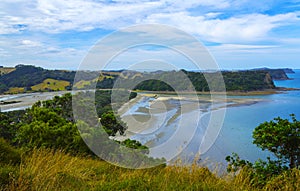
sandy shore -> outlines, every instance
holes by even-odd
[[[196,94],[201,95],[219,95],[238,96],[245,96],[264,95],[268,95],[284,93],[284,92],[289,91],[300,90],[295,88],[289,88],[279,87],[275,89],[270,89],[255,91],[235,91],[217,92],[212,92],[214,91],[208,92],[186,92],[188,91],[178,92],[182,95]],[[176,92],[168,91],[142,91],[141,92],[145,92],[148,94],[159,94],[172,95],[177,94]]]
[[[209,109],[210,111],[217,110],[222,108],[243,106],[250,105],[260,102],[265,101],[261,99],[247,98],[231,98],[223,99],[222,97],[219,99],[215,97],[213,101],[210,96],[198,96],[198,98],[189,96],[183,97],[185,96],[180,96],[180,97],[168,94],[161,94],[141,93],[135,98],[131,100],[122,106],[118,111],[119,115],[121,116],[124,114],[132,107],[144,98],[150,97],[155,98],[153,101],[149,101],[150,109],[160,109],[164,110],[170,106],[166,106],[168,100],[180,100],[187,101],[191,102],[191,110],[198,109],[194,106],[198,104],[192,104],[196,101],[200,103],[206,104],[213,103],[217,105],[214,107]],[[128,127],[124,135],[118,135],[113,138],[117,140],[122,141],[131,137],[137,134],[153,129],[153,125],[157,119],[153,118],[150,114],[148,115],[139,115],[133,116],[136,114],[127,114],[127,116],[121,118],[127,123]],[[134,117],[138,117],[140,121],[145,121],[144,125],[137,125],[137,121],[132,119],[136,118]],[[184,110],[180,112],[185,112]],[[147,111],[149,110],[143,109]]]

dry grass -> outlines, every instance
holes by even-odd
[[[15,68],[13,67],[2,67],[4,68],[0,68],[0,75],[8,74],[9,73],[15,70]]]
[[[66,87],[70,85],[70,82],[62,80],[48,79],[47,79],[42,82],[42,83],[35,85],[31,87],[33,91],[37,91],[50,90],[61,91],[66,90]]]
[[[90,81],[82,80],[81,80],[75,84],[74,85],[75,88],[81,89],[85,87],[86,86],[92,85],[91,84],[92,81],[97,81],[97,79],[95,80]]]
[[[10,89],[4,93],[12,94],[23,93],[25,92],[25,89],[22,87],[10,87],[12,88],[8,88]]]
[[[295,170],[281,175],[275,178],[271,181],[262,189],[251,187],[249,174],[247,170],[243,170],[234,176],[228,174],[222,177],[218,177],[207,169],[196,165],[182,166],[160,166],[153,168],[136,170],[130,169],[126,169],[112,165],[106,162],[94,159],[79,157],[74,157],[59,151],[55,152],[50,150],[34,150],[32,153],[23,158],[23,162],[20,166],[19,171],[11,175],[10,183],[6,190],[100,190],[190,190],[281,190],[299,190],[300,170]]]
[[[79,187],[81,186],[93,176],[93,172],[91,168],[86,168],[90,163],[89,159],[84,159],[80,157],[74,157],[64,153],[60,151],[55,152],[50,150],[34,150],[29,157],[25,157],[22,162],[20,166],[19,173],[18,177],[13,177],[11,182],[9,186],[9,190],[68,190]]]

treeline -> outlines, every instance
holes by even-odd
[[[14,71],[8,73],[3,75],[0,75],[0,93],[3,93],[9,90],[9,88],[19,87],[24,88],[25,91],[31,91],[31,87],[38,84],[42,83],[44,80],[48,79],[61,80],[65,81],[70,82],[70,86],[66,87],[66,90],[71,90],[73,85],[74,78],[77,72],[73,71],[61,70],[49,70],[34,66],[30,65],[17,65]],[[85,80],[93,80],[95,77],[97,73],[95,72],[82,72],[81,78]]]
[[[42,83],[46,79],[62,80],[71,83],[65,90],[69,90],[73,87],[75,89],[88,89],[92,88],[105,89],[112,89],[113,87],[134,89],[154,91],[172,91],[176,90],[185,91],[189,91],[194,89],[197,91],[224,91],[224,87],[222,87],[222,81],[224,81],[227,91],[252,91],[270,89],[274,89],[275,87],[271,76],[273,75],[277,78],[278,71],[255,70],[249,71],[222,71],[221,73],[217,72],[194,72],[182,70],[178,71],[170,71],[144,72],[142,73],[134,71],[105,71],[101,72],[83,71],[77,72],[73,71],[53,70],[47,70],[39,67],[24,65],[18,65],[15,70],[7,74],[0,76],[0,93],[6,92],[11,88],[24,88],[24,92],[30,92],[32,86]],[[283,69],[279,71],[283,72],[285,74]],[[75,75],[76,77],[76,81],[74,82]]]
[[[119,79],[115,85],[117,87],[133,88],[137,90],[160,91],[190,91],[194,89],[197,91],[205,92],[210,91],[245,91],[253,91],[269,89],[274,89],[275,85],[268,72],[260,71],[245,71],[231,72],[225,71],[221,73],[215,72],[208,73],[192,72],[183,70],[179,71],[172,71],[156,73],[146,73],[141,76],[135,77],[136,78]],[[136,83],[135,87],[132,86]],[[225,83],[225,89],[223,88]]]
[[[8,90],[12,87],[23,87],[28,90],[30,90],[32,85],[33,86],[43,82],[45,79],[50,78],[58,80],[63,80],[71,82],[74,80],[75,72],[73,71],[50,70],[46,70],[42,68],[28,65],[18,65],[14,71],[4,75],[0,76],[0,92],[2,93]],[[71,87],[67,88],[71,90]]]
[[[105,89],[120,88],[140,90],[155,91],[189,91],[193,90],[206,92],[211,91],[224,91],[223,82],[226,91],[256,91],[276,88],[272,79],[268,71],[237,71],[209,72],[204,73],[200,72],[193,72],[182,70],[178,71],[174,71],[146,72],[142,73],[133,71],[128,71],[116,72],[110,75],[106,72],[102,79],[85,85],[84,89],[88,89],[92,87],[95,87],[99,89]]]

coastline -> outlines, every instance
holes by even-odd
[[[182,95],[196,94],[199,95],[219,95],[238,96],[248,96],[263,95],[267,95],[278,94],[283,93],[287,91],[295,91],[300,90],[300,89],[296,88],[277,87],[276,89],[269,89],[253,91],[238,91],[240,90],[235,91],[217,92],[212,92],[214,91],[208,92],[201,92],[197,91],[193,92],[189,91],[184,91],[178,92]],[[133,92],[139,93],[158,94],[172,95],[176,94],[177,96],[177,92],[171,91],[147,91],[137,90]]]
[[[252,98],[228,98],[224,100],[223,98],[217,99],[212,100],[210,96],[199,97],[197,98],[181,96],[174,96],[174,94],[152,94],[149,92],[140,92],[137,97],[124,104],[118,111],[118,113],[121,117],[124,122],[127,123],[128,128],[125,132],[125,135],[117,135],[114,137],[110,137],[115,140],[123,141],[136,135],[145,133],[155,129],[153,126],[153,120],[159,120],[153,116],[149,117],[151,114],[141,115],[135,114],[134,112],[129,114],[130,116],[125,117],[121,115],[123,115],[131,109],[135,104],[139,104],[139,102],[145,98],[154,98],[154,100],[149,101],[149,107],[153,107],[156,103],[160,107],[162,107],[162,104],[166,104],[168,101],[173,100],[187,101],[191,103],[191,107],[193,102],[199,101],[200,105],[207,104],[212,104],[212,103],[216,104],[216,107],[212,108],[211,107],[206,111],[201,114],[201,116],[213,111],[230,107],[234,107],[247,106],[261,102],[266,101],[262,99]],[[138,126],[136,121],[132,120],[131,117],[135,118],[139,118],[138,122],[145,120],[148,122],[144,125]],[[152,109],[158,109],[155,105],[154,108],[149,108],[149,112]],[[201,109],[199,108],[191,108],[191,111],[195,109]],[[179,117],[174,114],[173,118]],[[186,111],[180,111],[183,112],[188,112]],[[135,108],[137,109],[141,107]]]

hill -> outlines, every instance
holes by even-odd
[[[31,90],[31,87],[41,83],[43,83],[43,81],[47,79],[62,80],[70,82],[74,81],[73,80],[76,72],[72,71],[50,70],[46,70],[42,68],[33,66],[23,65],[19,65],[17,66],[16,66],[15,70],[9,73],[0,76],[0,93],[5,93],[3,92],[9,91],[10,88],[24,88],[24,91]],[[67,89],[71,89],[71,82],[69,86],[65,88]]]
[[[7,74],[15,70],[15,68],[13,67],[6,67],[0,66],[0,76],[6,74]]]
[[[132,71],[123,71],[121,76],[120,74],[118,78],[113,79],[107,79],[107,78],[102,81],[98,81],[97,86],[99,88],[107,87],[112,88],[114,84],[113,80],[118,79],[118,83],[122,84],[122,88],[132,88],[131,85],[136,83],[137,87],[133,87],[138,90],[159,91],[174,91],[173,86],[179,91],[189,91],[193,90],[193,88],[197,91],[205,92],[212,91],[218,92],[219,91],[223,91],[221,84],[222,79],[219,79],[220,77],[219,73],[215,72],[204,73],[198,72],[193,72],[182,70],[180,71],[164,71],[147,73],[143,73]],[[222,74],[227,91],[257,91],[276,88],[273,81],[268,72],[262,71],[239,71],[237,72],[222,72]],[[205,79],[210,79],[210,87]],[[169,82],[171,84],[166,84],[165,82]],[[189,78],[184,78],[184,75],[188,77]],[[192,87],[189,82],[189,80],[192,84]]]
[[[206,92],[211,91],[222,91],[218,78],[218,72],[195,72],[182,70],[180,71],[167,71],[147,72],[127,71],[123,70],[119,71],[104,71],[100,72],[92,71],[81,71],[76,74],[76,71],[56,70],[49,70],[38,67],[27,65],[18,65],[14,69],[7,73],[0,76],[0,93],[16,93],[38,91],[70,90],[73,86],[74,89],[88,89],[95,86],[100,89],[109,89],[113,88],[116,81],[122,81],[125,86],[121,88],[126,88],[126,85],[135,84],[138,86],[132,87],[128,86],[128,88],[133,88],[141,90],[158,91],[173,91],[172,84],[167,84],[163,81],[169,81],[176,85],[178,90],[185,91],[190,91],[194,87],[196,91]],[[283,69],[255,69],[257,70],[237,71],[223,71],[222,73],[227,91],[241,91],[245,92],[250,91],[258,91],[276,88],[273,82],[273,79],[288,79],[288,78]],[[186,75],[192,83],[193,87],[188,86],[188,81],[183,79],[182,74]],[[80,80],[74,82],[74,75],[80,75]],[[211,87],[209,87],[206,81],[206,78],[211,79]]]
[[[70,88],[70,82],[62,80],[58,80],[50,79],[50,78],[45,80],[41,83],[33,86],[30,88],[34,91],[48,91],[46,90],[52,91],[56,91],[54,90],[61,91],[66,90],[69,86]]]
[[[252,70],[259,71],[264,71],[269,73],[273,80],[289,80],[289,76],[288,78],[287,73],[293,73],[295,72],[291,69],[287,68],[278,69],[262,68],[257,68],[259,69],[254,69]]]

